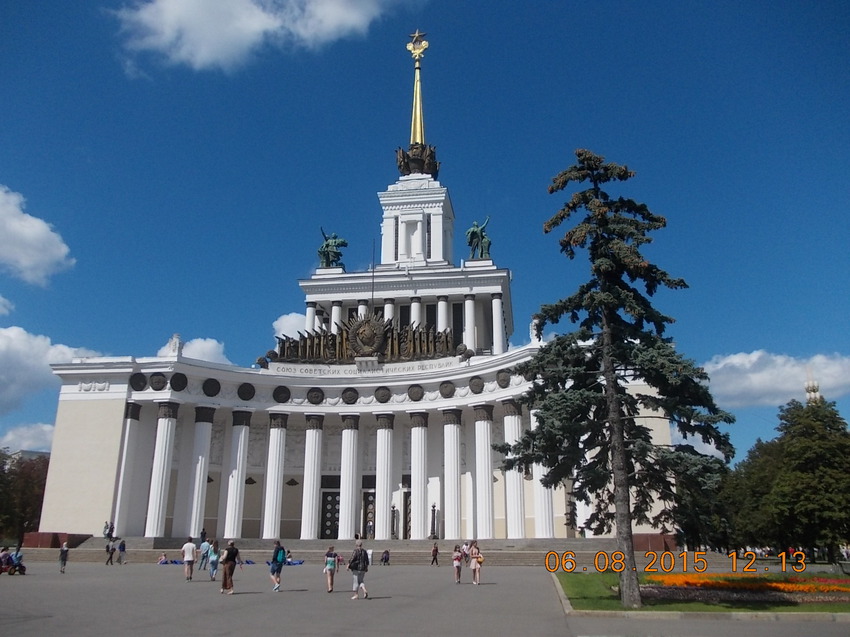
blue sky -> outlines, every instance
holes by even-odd
[[[669,330],[683,353],[708,368],[717,402],[739,418],[730,431],[741,458],[757,437],[774,438],[778,405],[804,397],[803,384],[810,375],[846,417],[850,410],[850,273],[846,234],[850,204],[850,43],[850,7],[844,2],[582,2],[558,1],[466,3],[443,0],[156,0],[1,4],[0,16],[0,446],[48,449],[59,388],[47,365],[85,354],[152,356],[179,332],[193,356],[248,366],[275,343],[273,335],[305,311],[298,283],[318,266],[319,225],[349,240],[343,257],[350,271],[368,267],[382,212],[375,195],[397,179],[394,149],[408,144],[413,65],[405,46],[415,28],[429,34],[422,74],[427,141],[438,148],[441,181],[450,190],[457,218],[456,256],[464,257],[462,230],[489,215],[493,259],[513,271],[514,346],[528,342],[527,320],[540,305],[571,294],[588,275],[587,260],[569,261],[558,252],[558,234],[544,235],[541,226],[569,196],[546,194],[550,178],[573,162],[575,148],[588,148],[636,171],[637,177],[611,192],[635,198],[669,219],[646,252],[662,268],[689,281],[689,290],[657,294],[656,304],[678,320]]]

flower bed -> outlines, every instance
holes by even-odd
[[[779,601],[796,603],[834,601],[850,602],[850,580],[844,579],[789,577],[791,578],[779,578],[754,575],[695,574],[660,574],[646,576],[647,584],[641,587],[642,593],[655,599],[700,599],[706,601]]]

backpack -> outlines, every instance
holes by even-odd
[[[275,552],[274,561],[278,563],[285,563],[286,557],[285,549],[282,546],[277,548]]]

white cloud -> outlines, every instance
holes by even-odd
[[[75,260],[68,256],[70,250],[59,234],[55,232],[49,224],[24,212],[25,202],[23,195],[12,191],[4,185],[0,185],[0,267],[8,271],[14,276],[28,283],[40,285],[46,285],[48,277],[74,265]]]
[[[49,424],[35,424],[31,425],[23,425],[9,429],[0,439],[0,448],[7,447],[12,453],[19,450],[38,451],[50,451],[52,443],[52,439],[54,426]]]
[[[14,309],[14,305],[12,302],[0,295],[0,316],[9,315]]]
[[[59,380],[53,375],[49,365],[53,363],[68,362],[74,357],[99,356],[98,352],[82,348],[75,348],[60,344],[52,344],[49,337],[31,334],[19,327],[13,326],[6,328],[0,328],[0,415],[8,413],[20,406],[30,396],[46,388],[59,384]]]
[[[228,359],[224,353],[224,344],[212,338],[196,338],[184,343],[183,346],[183,356],[198,360],[232,365],[233,363]],[[157,356],[169,356],[169,344],[165,344],[157,353]]]
[[[277,336],[284,335],[289,336],[294,338],[298,336],[298,331],[305,331],[306,315],[297,313],[288,313],[277,318],[273,323],[274,334]]]
[[[714,357],[703,365],[711,379],[710,388],[717,402],[724,407],[779,406],[793,399],[803,400],[805,396],[804,384],[811,379],[819,384],[821,394],[828,400],[834,400],[850,392],[850,357],[837,354],[826,355],[820,354],[804,359],[758,350],[748,353],[740,353]]]
[[[674,445],[690,445],[698,452],[702,454],[712,456],[723,459],[723,454],[715,447],[706,443],[698,436],[690,436],[685,438],[675,425],[671,425],[671,443]]]
[[[133,52],[145,51],[160,54],[171,64],[184,64],[196,70],[213,69],[231,69],[243,63],[265,43],[313,47],[351,35],[365,33],[371,23],[399,0],[147,0],[115,12],[127,37],[126,47]]]

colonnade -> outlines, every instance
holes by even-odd
[[[442,426],[442,473],[439,477],[440,535],[447,539],[473,538],[494,539],[494,469],[491,453],[494,405],[485,403],[470,406],[474,417],[470,426],[474,444],[465,454],[472,483],[471,502],[467,501],[466,516],[462,513],[463,480],[461,450],[463,436],[462,409],[453,408],[425,411],[381,412],[368,415],[376,420],[375,444],[374,537],[378,540],[392,539],[394,494],[400,459],[394,456],[394,437],[400,416],[409,427],[410,473],[410,539],[426,539],[433,533],[429,486],[429,459],[428,427]],[[145,527],[146,537],[164,537],[179,403],[161,402],[158,409]],[[185,513],[174,520],[172,535],[199,536],[204,524],[214,407],[196,406],[191,462],[177,471],[189,471]],[[222,480],[226,493],[223,510],[223,538],[242,537],[250,425],[254,412],[234,409],[231,413],[229,456],[222,458]],[[338,539],[352,539],[360,530],[361,443],[359,439],[361,415],[357,413],[336,413],[342,419],[339,488]],[[503,472],[506,538],[554,537],[552,491],[539,484],[542,469],[535,466],[532,496],[533,532],[526,532],[526,492],[523,473],[516,471]],[[265,485],[260,532],[265,540],[280,537],[286,436],[291,413],[268,412],[269,430],[265,468]],[[325,413],[304,413],[305,428],[300,539],[320,538],[322,454]],[[116,527],[125,528],[128,505],[126,477],[135,456],[133,446],[138,436],[140,407],[131,401],[125,410],[125,443],[115,509]],[[501,401],[505,442],[514,443],[522,434],[522,410],[518,403],[511,399]]]

